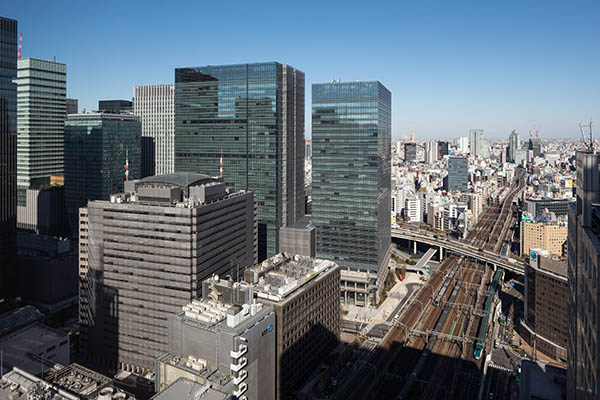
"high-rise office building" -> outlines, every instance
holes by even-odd
[[[442,159],[444,155],[449,155],[449,143],[446,141],[439,141],[438,143],[438,147],[439,159]]]
[[[446,177],[444,177],[444,190],[449,191],[459,191],[466,192],[468,188],[469,177],[468,174],[468,159],[465,157],[450,157],[448,160],[448,173]]]
[[[0,53],[0,98],[0,260],[6,260],[0,264],[0,293],[4,294],[9,287],[9,269],[13,258],[16,253],[16,181],[17,159],[17,88],[13,81],[17,74],[17,21],[0,16],[0,45],[2,49]]]
[[[64,126],[66,114],[66,64],[30,58],[25,58],[18,61],[17,82],[17,172],[18,206],[26,206],[26,190],[50,184],[50,176],[62,176],[64,172]]]
[[[404,161],[416,161],[417,157],[417,147],[416,143],[404,143]]]
[[[470,154],[475,157],[487,159],[489,156],[489,148],[488,141],[484,137],[484,131],[481,129],[473,129],[469,131],[470,136],[469,137]]]
[[[340,267],[332,261],[299,256],[291,256],[281,253],[244,272],[244,281],[253,285],[257,301],[273,309],[276,316],[276,326],[274,330],[276,334],[276,393],[279,400],[292,398],[293,394],[313,373],[339,343],[340,327]]]
[[[317,246],[316,254],[318,258],[333,260],[343,268],[342,279],[360,276],[361,282],[356,294],[363,306],[376,305],[385,278],[391,242],[390,200],[391,196],[391,93],[378,81],[343,82],[335,81],[330,83],[312,85],[312,136],[313,148],[312,169],[313,173],[312,190],[312,223],[316,226]]]
[[[312,156],[312,141],[311,139],[307,139],[305,142],[305,157],[307,158],[311,158]]]
[[[78,99],[71,99],[67,98],[66,101],[66,114],[76,114],[79,112],[78,109]]]
[[[514,163],[517,151],[517,150],[521,149],[519,133],[515,131],[517,130],[512,130],[509,136],[509,142],[507,150],[508,158],[509,161]]]
[[[542,150],[541,139],[537,138],[530,138],[529,141],[528,146],[528,150],[532,150],[533,151],[533,155],[534,157],[538,157],[542,155]]]
[[[175,172],[174,163],[174,93],[175,89],[173,84],[164,84],[162,85],[138,86],[134,87],[133,113],[140,118],[143,137],[150,137],[154,139],[155,155],[155,171],[153,174],[167,174]]]
[[[100,100],[98,103],[98,111],[103,112],[115,114],[126,113],[133,113],[133,102],[128,100]]]
[[[122,192],[126,174],[126,163],[129,180],[139,179],[141,175],[141,126],[139,120],[136,116],[123,114],[93,113],[68,115],[64,129],[65,153],[65,201],[68,221],[71,231],[77,230],[77,218],[79,208],[85,206],[89,200],[108,200],[113,193]]]
[[[425,145],[425,163],[430,164],[431,164],[439,160],[439,152],[438,143],[436,142],[426,142]]]
[[[182,173],[156,176],[125,182],[125,193],[113,194],[109,201],[89,201],[87,209],[87,259],[79,278],[84,280],[81,302],[86,305],[80,308],[83,354],[90,355],[88,362],[101,368],[146,372],[154,370],[155,359],[167,351],[167,317],[201,295],[201,282],[215,274],[223,276],[228,274],[235,278],[243,274],[244,269],[254,264],[254,196],[248,192],[228,192],[220,179],[198,174]]]
[[[460,154],[465,154],[469,153],[469,137],[463,136],[465,137],[460,137],[456,140],[457,148],[457,149]]]
[[[580,400],[597,399],[600,394],[600,318],[598,318],[600,306],[600,154],[580,151],[576,154],[577,177],[576,182],[576,195],[577,201],[569,205],[568,262],[569,304],[568,308],[567,389],[570,399]]]
[[[226,183],[237,190],[252,190],[258,200],[258,215],[259,261],[279,252],[279,228],[293,224],[304,215],[304,73],[286,65],[271,62],[266,63],[180,68],[175,69],[175,170],[213,175],[219,175],[222,163],[223,177]]]

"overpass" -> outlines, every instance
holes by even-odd
[[[483,250],[458,240],[435,235],[427,231],[414,231],[396,228],[392,228],[391,233],[392,238],[397,238],[427,244],[431,246],[436,246],[449,252],[459,254],[496,267],[500,267],[517,274],[524,275],[524,266],[522,262],[513,259],[507,258],[486,250]]]

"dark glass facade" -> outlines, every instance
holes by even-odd
[[[98,110],[101,112],[120,114],[121,112],[125,112],[129,113],[133,112],[133,102],[126,100],[100,100],[98,103]]]
[[[417,147],[415,143],[405,143],[404,146],[404,161],[415,161],[417,158]]]
[[[439,141],[438,143],[439,159],[442,159],[444,155],[449,155],[449,145],[447,141]]]
[[[288,66],[272,62],[267,63],[179,68],[175,70],[175,171],[200,173],[214,176],[219,174],[221,153],[223,158],[223,178],[227,184],[237,190],[252,190],[258,201],[258,229],[259,261],[279,252],[279,228],[294,223],[304,215],[304,74]]]
[[[128,155],[129,180],[141,178],[141,124],[137,117],[124,114],[96,114],[77,114],[69,115],[65,124],[65,199],[68,220],[71,230],[76,231],[78,224],[78,209],[87,205],[88,200],[108,200],[111,194],[121,193],[124,188],[126,158]]]
[[[468,188],[468,159],[464,157],[450,157],[448,160],[448,175],[444,179],[444,190],[449,191],[459,191],[466,192]]]
[[[336,82],[312,85],[312,167],[313,171],[312,188],[312,221],[317,230],[317,257],[333,260],[346,267],[369,271],[378,271],[385,259],[390,246],[391,156],[391,93],[379,81],[359,82]]]
[[[16,77],[17,71],[17,21],[0,17],[0,298],[8,287],[8,273],[7,269],[11,264],[15,252],[16,230],[16,154],[16,110],[17,88],[13,81]]]

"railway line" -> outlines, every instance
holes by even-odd
[[[475,359],[476,345],[487,338],[489,292],[495,290],[495,285],[489,284],[494,273],[484,265],[456,256],[451,256],[442,263],[439,269],[421,289],[377,348],[375,356],[369,358],[369,365],[376,370],[376,378],[368,374],[358,374],[352,390],[337,398],[350,399],[476,399],[479,392],[483,358]],[[514,186],[504,189],[500,203],[491,203],[480,218],[476,227],[468,234],[466,241],[474,246],[495,251],[500,247],[512,220],[512,199],[524,186],[524,175],[520,174],[516,179]],[[484,326],[485,333],[480,332],[480,326]]]

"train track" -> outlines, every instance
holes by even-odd
[[[378,376],[358,375],[352,390],[344,393],[343,399],[392,399],[396,398],[419,399],[463,399],[476,398],[479,391],[482,359],[473,360],[474,343],[477,333],[480,316],[486,296],[486,284],[491,280],[491,271],[473,261],[466,261],[460,267],[460,273],[449,278],[460,258],[451,256],[445,261],[404,311],[396,324],[380,344],[376,357],[370,357],[371,365],[376,371]],[[491,203],[481,216],[475,228],[466,236],[466,241],[474,246],[497,251],[506,235],[507,228],[512,222],[512,200],[525,184],[522,174],[500,204]],[[447,282],[451,290],[447,290],[441,304],[436,307],[431,300]],[[439,332],[431,337],[413,332]],[[440,337],[440,333],[448,338]]]

